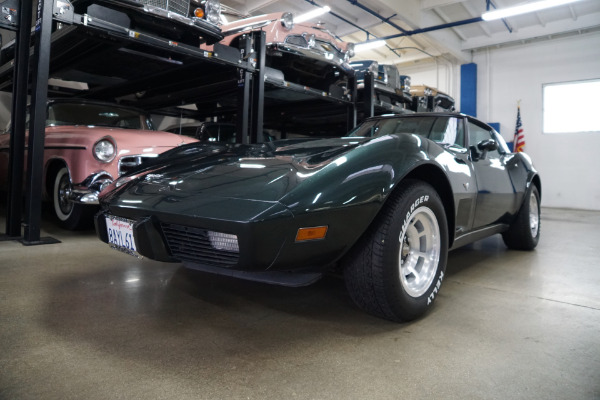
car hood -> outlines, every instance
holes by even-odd
[[[48,126],[45,131],[45,146],[74,147],[80,147],[91,148],[95,142],[104,137],[109,136],[115,140],[119,150],[124,149],[130,150],[148,148],[170,148],[187,143],[195,142],[196,140],[192,138],[161,131],[141,130],[88,126]]]
[[[140,199],[141,194],[150,196],[164,194],[172,198],[185,199],[201,197],[205,198],[238,199],[267,202],[278,202],[305,181],[313,179],[327,169],[344,159],[344,155],[368,139],[362,138],[336,138],[313,140],[282,140],[260,145],[238,145],[234,146],[199,144],[183,146],[166,153],[129,177],[122,178],[121,182],[134,179],[127,189],[117,190],[119,198],[112,200],[129,202]]]

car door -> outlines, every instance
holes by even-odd
[[[471,161],[476,179],[477,189],[475,216],[473,225],[474,229],[497,223],[501,223],[514,212],[515,202],[515,191],[506,166],[510,156],[503,147],[499,145],[499,139],[495,134],[492,128],[473,119],[467,118],[467,135]]]
[[[438,116],[432,125],[428,138],[441,145],[446,151],[437,156],[437,160],[445,165],[454,195],[455,209],[455,235],[459,236],[470,231],[473,224],[477,189],[473,171],[469,157],[468,148],[465,144],[465,126],[464,119],[456,116]]]

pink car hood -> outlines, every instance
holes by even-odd
[[[187,143],[195,142],[198,140],[188,137],[160,131],[140,130],[84,126],[47,126],[45,133],[45,147],[83,147],[90,148],[99,140],[104,137],[109,136],[113,138],[116,143],[119,154],[123,152],[130,153],[136,153],[152,152],[154,148],[159,153],[176,146]]]
[[[266,33],[266,43],[280,43],[284,42],[286,37],[291,34],[313,34],[318,38],[333,43],[343,51],[347,50],[347,42],[340,41],[334,36],[328,32],[320,29],[314,28],[312,24],[308,22],[294,25],[292,29],[288,31],[281,25],[280,21],[284,13],[279,12],[247,18],[222,25],[222,32],[227,36],[219,43],[229,45],[233,39],[240,34],[227,35],[227,31],[248,27],[242,33],[254,30],[264,30]],[[212,46],[204,46],[200,46],[208,50],[212,50]]]

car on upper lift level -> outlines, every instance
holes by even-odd
[[[337,269],[344,274],[349,293],[358,306],[375,315],[395,321],[411,320],[425,313],[437,297],[444,278],[448,250],[500,232],[508,248],[528,250],[535,248],[539,239],[541,179],[525,153],[510,153],[502,137],[488,125],[466,115],[455,113],[420,113],[369,118],[349,133],[347,137],[291,139],[251,145],[233,145],[214,143],[196,143],[173,149],[113,182],[100,195],[101,211],[95,217],[97,235],[115,249],[161,261],[182,262],[186,267],[239,278],[286,285],[304,285],[313,282],[326,272]]]
[[[114,104],[77,100],[52,100],[48,102],[44,149],[43,196],[53,201],[55,214],[64,228],[75,229],[91,224],[93,212],[97,211],[98,195],[103,188],[121,175],[139,165],[145,160],[156,157],[161,153],[183,144],[195,142],[193,138],[154,130],[150,116],[140,110]],[[0,188],[7,188],[8,160],[10,141],[9,130],[0,133]]]
[[[104,0],[100,1],[88,0],[72,0],[72,7],[76,13],[108,22],[131,30],[129,34],[134,36],[135,30],[164,37],[171,40],[193,45],[197,45],[201,43],[215,43],[223,38],[221,31],[221,5],[219,0]],[[58,9],[57,15],[64,14],[70,6],[68,0],[55,1]]]
[[[402,105],[406,104],[407,106],[412,103],[411,91],[411,81],[410,76],[405,75],[401,75],[395,65],[380,64],[376,61],[372,60],[354,60],[350,65],[355,69],[356,75],[357,88],[359,91],[359,99],[361,98],[364,87],[364,80],[366,72],[371,72],[374,77],[374,92],[378,100],[391,104]]]
[[[343,41],[326,29],[317,24],[307,22],[295,23],[292,14],[288,12],[279,12],[243,19],[223,25],[222,30],[225,38],[219,43],[239,48],[241,35],[256,31],[264,31],[266,35],[266,58],[267,76],[271,74],[279,78],[280,75],[269,69],[273,69],[283,73],[283,77],[286,81],[337,94],[339,97],[348,96],[349,89],[348,82],[349,78],[354,77],[354,71],[349,64],[349,59],[354,56],[354,44]],[[201,47],[211,49],[210,45]]]

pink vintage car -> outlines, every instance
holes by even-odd
[[[139,110],[114,104],[73,100],[54,100],[49,102],[45,135],[43,195],[45,199],[52,199],[55,213],[63,227],[70,229],[76,229],[89,223],[98,203],[98,195],[101,190],[119,176],[148,159],[179,145],[197,141],[188,137],[154,130],[150,116]],[[7,132],[0,134],[0,187],[7,188],[8,152],[10,136]]]
[[[223,25],[222,30],[225,37],[220,43],[228,46],[239,47],[239,39],[242,34],[261,30],[266,33],[266,66],[282,72],[286,81],[303,85],[329,92],[340,88],[347,89],[347,81],[349,76],[354,76],[354,71],[347,61],[354,55],[354,44],[342,41],[330,32],[313,23],[307,22],[295,24],[291,12],[279,12],[244,19]],[[212,46],[201,46],[211,51]]]

